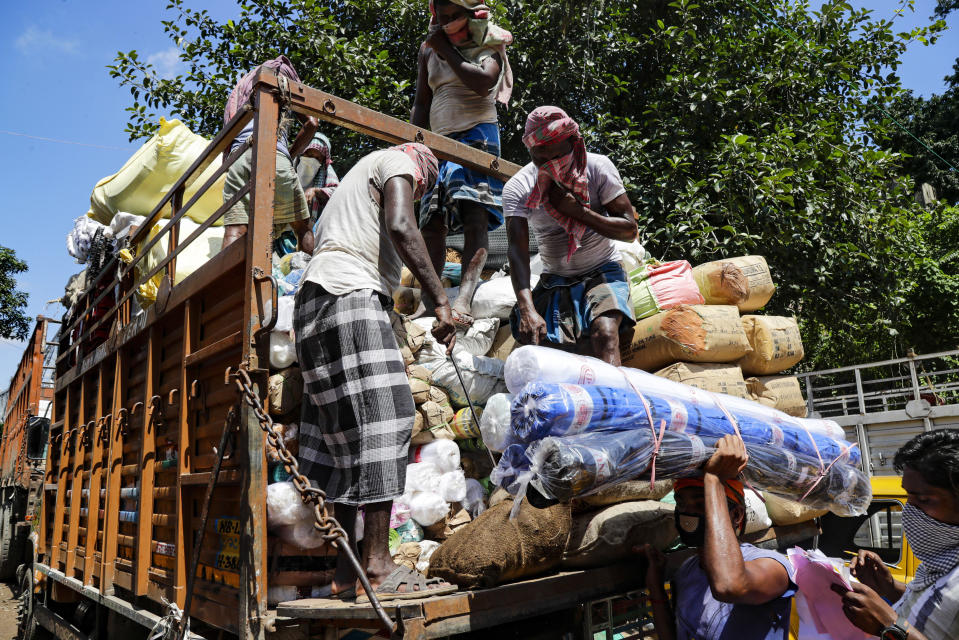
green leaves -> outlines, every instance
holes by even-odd
[[[24,314],[28,299],[28,293],[17,289],[16,274],[27,272],[27,264],[18,258],[12,249],[0,246],[0,339],[26,340],[31,319]]]
[[[957,257],[933,270],[938,256],[954,250],[928,240],[928,234],[946,232],[913,201],[911,181],[899,177],[903,155],[883,150],[895,136],[894,126],[878,111],[906,98],[894,71],[909,42],[934,38],[941,24],[897,35],[894,20],[881,20],[844,2],[828,2],[815,14],[804,1],[750,0],[799,39],[764,20],[747,3],[719,0],[655,3],[614,0],[513,0],[491,3],[495,21],[516,35],[509,56],[516,80],[512,105],[500,114],[504,158],[523,164],[529,157],[520,137],[527,112],[543,104],[559,104],[580,122],[589,150],[609,155],[617,165],[642,220],[642,240],[656,257],[700,261],[759,252],[768,258],[779,288],[767,311],[800,316],[810,367],[825,367],[885,358],[929,338],[930,331],[915,324],[913,304],[925,290],[939,293],[955,307]],[[118,53],[109,73],[132,92],[127,129],[133,139],[151,135],[158,115],[180,116],[197,131],[211,137],[222,125],[223,103],[239,75],[281,52],[289,56],[306,83],[399,118],[408,119],[416,78],[416,53],[429,23],[427,0],[243,0],[231,20],[220,23],[185,0],[172,0],[162,27],[179,48],[186,72],[174,79],[162,79],[134,52]],[[375,143],[342,129],[326,128],[333,139],[336,168],[342,173]],[[945,228],[959,240],[959,222]]]

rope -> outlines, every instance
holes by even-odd
[[[656,462],[664,435],[666,427],[666,420],[660,420],[660,427],[658,437],[657,435],[650,405],[645,397],[633,383],[626,372],[624,367],[619,367],[620,371],[629,385],[642,402],[653,437],[653,450],[650,463],[650,485],[655,484],[656,472]]]
[[[165,598],[161,599],[167,609],[167,613],[161,618],[156,623],[151,630],[148,640],[164,640],[168,638],[172,638],[182,619],[182,612],[175,602],[170,602]]]
[[[750,0],[745,0],[746,4],[766,20],[798,44],[802,44],[808,54],[814,58],[817,63],[824,64],[824,59],[809,49],[806,42],[799,37],[796,33],[780,24],[775,18],[770,16]],[[914,134],[896,118],[882,106],[875,107],[892,121],[899,129],[905,133],[916,142],[924,149],[945,164],[953,171],[959,171],[956,166],[929,147],[924,141]]]

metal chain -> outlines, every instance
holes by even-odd
[[[386,628],[395,633],[398,627],[388,616],[379,601],[349,543],[349,536],[336,519],[329,514],[324,491],[312,486],[308,478],[299,471],[297,459],[288,449],[274,426],[273,421],[252,387],[252,382],[247,371],[242,368],[235,371],[228,371],[228,377],[232,379],[244,401],[252,409],[261,429],[265,432],[268,442],[276,451],[285,469],[292,477],[292,481],[304,503],[313,507],[315,521],[314,526],[324,540],[332,544],[349,559],[374,609]]]

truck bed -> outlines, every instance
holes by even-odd
[[[626,562],[618,565],[595,569],[564,572],[481,590],[465,590],[450,595],[414,600],[386,602],[383,606],[394,620],[399,612],[408,640],[432,639],[489,628],[563,610],[586,601],[644,588],[645,568],[642,562]],[[355,604],[333,599],[303,599],[279,604],[275,610],[278,628],[294,620],[309,621],[311,628],[329,627],[379,629],[376,615],[370,604]]]

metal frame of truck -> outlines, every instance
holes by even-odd
[[[268,333],[267,304],[276,309],[277,286],[270,277],[275,148],[280,112],[285,108],[392,143],[424,142],[439,156],[506,181],[519,166],[326,93],[261,71],[249,106],[234,117],[164,197],[130,241],[138,247],[136,263],[159,241],[166,244],[166,257],[137,279],[133,266],[109,263],[92,283],[62,331],[36,568],[39,579],[30,610],[38,623],[64,637],[85,638],[78,614],[64,613],[64,603],[123,618],[150,628],[167,610],[166,601],[183,608],[189,591],[192,549],[201,522],[206,523],[191,613],[192,633],[261,639],[279,631],[286,637],[339,638],[337,628],[381,628],[372,607],[299,600],[269,608],[266,590],[275,579],[268,564],[265,436],[254,409],[242,401],[231,379],[240,368],[250,376],[253,395],[261,401],[266,397]],[[436,638],[555,612],[586,600],[642,588],[643,574],[636,565],[627,564],[595,570],[570,572],[493,589],[405,603],[386,608],[408,638]],[[253,205],[247,234],[174,286],[176,255],[247,193]],[[178,220],[251,144],[253,151],[251,181],[186,239],[180,237]],[[253,139],[232,153],[190,200],[184,204],[184,191],[252,119]],[[138,315],[134,307],[136,288],[157,274],[163,278],[154,304]],[[217,444],[230,423],[232,441],[211,501],[203,502],[215,473]],[[286,584],[309,584],[310,576],[284,573]],[[166,212],[172,216],[155,236],[150,232]],[[91,339],[106,328],[109,336],[94,347]]]
[[[29,559],[28,538],[33,522],[33,515],[43,482],[42,458],[30,457],[28,450],[28,440],[35,435],[30,431],[43,428],[36,419],[42,418],[43,408],[40,403],[52,401],[54,389],[44,381],[46,342],[51,319],[39,316],[9,387],[8,403],[3,413],[3,431],[0,440],[0,579],[12,579],[17,567]]]

